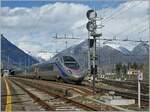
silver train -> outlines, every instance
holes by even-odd
[[[53,58],[53,60],[48,62],[37,64],[32,65],[30,68],[25,71],[26,73],[21,75],[21,74],[18,76],[23,77],[30,78],[41,79],[50,80],[54,80],[56,81],[61,80],[67,83],[80,84],[83,80],[85,76],[85,75],[82,69],[76,60],[71,56],[66,56],[62,55],[64,56],[57,56]]]

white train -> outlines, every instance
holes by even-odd
[[[23,74],[16,74],[20,76],[20,77],[33,78],[43,79],[50,80],[62,80],[67,83],[71,83],[78,84],[82,82],[85,76],[85,74],[84,72],[77,61],[71,56],[67,56],[61,55],[62,56],[58,55],[60,56],[55,56],[52,61],[47,62],[38,64],[35,64],[33,65],[25,71],[27,73]]]

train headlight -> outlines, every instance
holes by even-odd
[[[71,74],[72,74],[72,71],[70,70],[66,71]]]

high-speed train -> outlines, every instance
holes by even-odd
[[[41,63],[32,65],[29,69],[26,70],[26,75],[24,74],[25,75],[20,75],[20,76],[28,78],[34,78],[50,80],[54,80],[59,81],[57,80],[62,80],[67,83],[69,83],[80,84],[84,78],[85,76],[85,75],[82,69],[77,61],[71,56],[61,55],[63,56],[57,56],[53,58],[54,59],[48,62]]]

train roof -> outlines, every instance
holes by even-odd
[[[51,60],[44,62],[35,64],[31,66],[31,67],[43,65],[47,64],[51,64],[56,63],[56,59],[59,58],[63,57],[64,56],[71,56],[69,57],[75,58],[75,57],[71,55],[67,55],[63,53],[58,53],[60,54],[56,54]]]
[[[40,63],[34,64],[30,67],[38,66],[38,65],[51,64],[55,63],[55,61],[53,60],[51,60],[49,61],[44,62]]]

